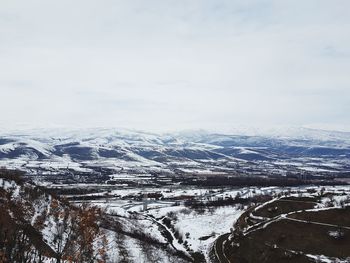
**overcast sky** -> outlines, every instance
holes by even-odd
[[[151,130],[208,129],[225,129],[239,125],[254,126],[291,125],[295,126],[350,127],[350,0],[278,0],[272,1],[254,0],[146,0],[61,0],[57,1],[43,0],[0,0],[0,125],[13,126],[24,123],[34,127],[44,127],[48,125],[74,126],[78,127],[111,126]]]

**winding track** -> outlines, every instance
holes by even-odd
[[[220,236],[215,240],[214,245],[214,253],[216,257],[216,260],[220,263],[230,263],[230,262],[227,258],[224,252],[224,241],[226,241],[230,234],[228,233]]]

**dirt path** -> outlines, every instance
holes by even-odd
[[[230,234],[228,233],[220,236],[215,240],[213,248],[214,248],[214,254],[218,263],[230,263],[230,262],[227,258],[224,252],[224,243],[228,238]]]

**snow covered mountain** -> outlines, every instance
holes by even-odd
[[[38,130],[22,132],[3,132],[0,136],[0,165],[5,167],[21,169],[29,172],[48,171],[72,170],[79,172],[91,172],[104,167],[110,171],[133,173],[164,173],[168,174],[185,173],[246,173],[253,168],[257,170],[273,172],[287,170],[292,167],[306,171],[331,172],[346,172],[350,170],[349,158],[350,154],[350,133],[340,132],[333,132],[301,128],[288,132],[275,132],[270,135],[237,135],[219,134],[199,131],[159,134],[118,129],[89,129],[72,131],[68,130]]]

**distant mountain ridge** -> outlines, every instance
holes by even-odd
[[[342,132],[333,132],[301,128],[291,133],[290,137],[283,133],[267,136],[229,135],[199,131],[159,134],[136,131],[109,129],[89,129],[72,131],[48,130],[41,130],[7,133],[0,135],[0,164],[7,167],[25,169],[31,167],[47,167],[51,169],[58,169],[69,168],[78,170],[88,166],[100,166],[118,170],[122,168],[136,168],[146,172],[158,170],[173,173],[175,169],[181,169],[185,171],[224,172],[237,171],[231,167],[250,162],[252,166],[256,166],[270,164],[274,166],[282,161],[288,165],[297,162],[299,166],[307,161],[312,161],[331,170],[340,171],[348,170],[350,152],[350,133]]]

